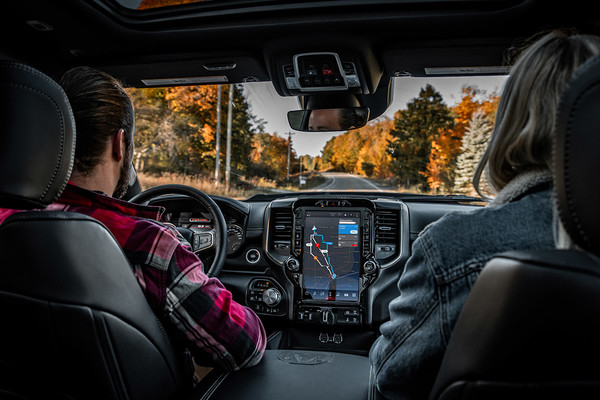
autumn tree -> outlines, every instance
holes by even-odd
[[[167,88],[166,97],[170,109],[177,113],[180,119],[184,120],[188,127],[186,134],[187,149],[181,154],[185,172],[208,170],[214,170],[216,121],[217,86],[212,85],[204,86],[183,86]]]
[[[457,159],[456,174],[454,188],[455,192],[470,195],[476,194],[472,185],[472,179],[477,165],[484,153],[490,138],[493,127],[490,118],[482,108],[474,113],[470,122],[468,125],[462,141],[461,152]]]
[[[170,109],[166,97],[166,89],[159,88],[145,89],[135,89],[131,88],[126,90],[134,105],[135,111],[135,122],[136,132],[134,137],[135,147],[134,161],[137,169],[157,173],[164,171],[178,171],[179,155],[186,146],[186,139],[188,126],[182,117]]]
[[[166,171],[187,174],[210,173],[214,171],[216,155],[216,125],[217,86],[213,85],[204,86],[186,86],[157,89],[129,89],[136,111],[136,151],[138,158],[148,161],[145,166],[147,171],[154,172]],[[255,127],[260,125],[249,111],[249,106],[240,88],[233,86],[234,92],[233,100],[231,162],[232,170],[242,173],[247,170]],[[226,143],[227,111],[229,96],[229,86],[223,86],[221,122],[222,132],[220,143],[221,159],[225,161]],[[225,168],[224,161],[221,167]]]
[[[313,170],[318,171],[323,170],[323,164],[322,157],[319,155],[318,155],[314,157],[313,162]]]
[[[311,171],[315,170],[315,159],[311,156],[307,154],[300,156],[299,159],[300,172],[305,171]]]
[[[385,118],[378,122],[369,124],[357,130],[363,139],[361,147],[358,152],[358,157],[355,172],[371,177],[382,178],[389,178],[393,175],[391,171],[391,163],[392,159],[389,151],[389,143],[392,138],[390,132],[393,125],[392,120]]]
[[[331,138],[325,145],[322,151],[322,163],[321,168],[332,168],[338,171],[349,172],[382,178],[387,178],[391,176],[390,167],[391,157],[388,149],[389,141],[393,138],[389,135],[393,123],[387,117],[380,121],[371,123],[361,128],[345,132],[338,136]]]
[[[428,164],[425,174],[429,188],[436,191],[441,188],[450,191],[454,186],[456,164],[458,155],[461,153],[461,147],[464,134],[472,119],[473,114],[479,110],[493,120],[499,99],[499,96],[494,93],[487,95],[484,91],[472,86],[466,86],[462,88],[462,97],[460,103],[450,109],[454,120],[454,124],[440,131],[437,137],[432,143],[431,151],[429,155]]]
[[[262,177],[273,180],[281,180],[285,179],[287,172],[287,158],[289,139],[280,137],[275,134],[263,133],[254,134],[252,149],[250,153],[250,159],[252,163],[252,169],[255,176]],[[297,164],[297,159],[295,151],[291,149],[290,159],[293,161],[292,168]]]
[[[395,115],[393,128],[390,133],[393,139],[389,143],[392,154],[392,163],[397,175],[406,186],[418,185],[424,190],[428,187],[427,170],[433,142],[438,140],[440,132],[453,128],[454,120],[449,109],[444,103],[440,93],[429,84],[421,90],[419,96],[408,103],[406,110],[399,110]]]
[[[355,171],[359,155],[359,151],[362,146],[364,139],[358,130],[351,130],[330,139],[325,145],[322,151],[322,158],[324,163],[329,164],[334,170],[345,172],[351,172]]]

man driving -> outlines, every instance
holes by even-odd
[[[133,153],[134,113],[132,103],[118,81],[106,74],[88,67],[79,67],[68,71],[60,82],[70,101],[76,123],[77,138],[74,166],[70,181],[57,203],[47,209],[70,211],[86,214],[102,222],[113,234],[121,246],[150,305],[159,318],[174,331],[192,353],[197,364],[221,368],[230,371],[254,365],[261,360],[266,344],[265,330],[260,320],[252,310],[235,302],[219,280],[204,273],[202,262],[192,251],[176,230],[161,223],[162,208],[139,205],[116,199],[126,191],[130,178]]]

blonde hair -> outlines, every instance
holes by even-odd
[[[481,175],[485,170],[489,184],[498,192],[509,182],[519,174],[529,170],[550,170],[552,153],[552,138],[558,102],[567,82],[577,67],[600,50],[600,37],[589,35],[570,35],[564,32],[554,31],[545,35],[523,51],[514,65],[504,87],[499,103],[493,132],[487,148],[474,173],[473,186],[480,195],[485,197],[480,189]]]

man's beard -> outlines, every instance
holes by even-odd
[[[131,162],[124,162],[120,170],[119,174],[119,178],[114,192],[112,197],[120,198],[126,193],[130,183],[130,170],[132,166]]]
[[[113,195],[116,198],[120,198],[124,196],[128,189],[130,184],[132,184],[135,177],[135,173],[132,162],[133,160],[133,147],[130,145],[126,152],[126,155],[120,170],[119,173],[119,178],[115,189]]]

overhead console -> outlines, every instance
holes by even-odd
[[[360,53],[332,50],[322,51],[299,51],[295,53],[280,54],[274,57],[271,73],[274,85],[279,94],[285,96],[297,96],[315,94],[332,94],[336,93],[359,94],[370,94],[374,92],[378,85],[382,75],[382,71],[374,56],[369,51],[365,54]]]
[[[306,53],[294,55],[292,64],[287,64],[283,65],[283,73],[285,77],[285,83],[287,90],[291,93],[310,93],[326,91],[344,91],[350,89],[361,90],[361,82],[358,75],[355,63],[351,61],[345,61],[343,64],[338,54],[330,52],[322,52],[320,53]]]

